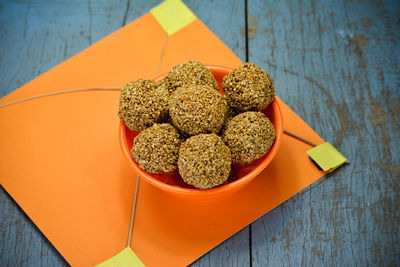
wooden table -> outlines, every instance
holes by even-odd
[[[254,62],[268,71],[275,82],[277,94],[326,140],[335,145],[352,163],[323,178],[256,221],[196,261],[193,266],[291,266],[302,265],[306,266],[337,265],[341,266],[399,265],[400,251],[400,164],[400,67],[400,1],[343,0],[333,1],[261,1],[257,0],[223,1],[185,1],[204,23],[244,61]],[[143,14],[160,1],[106,1],[53,1],[30,1],[0,1],[0,89],[3,96]],[[68,264],[16,204],[3,188],[0,193],[0,266],[56,266]]]

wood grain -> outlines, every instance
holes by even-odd
[[[351,163],[306,189],[254,223],[252,254],[254,266],[297,265],[311,266],[330,265],[358,266],[377,265],[382,266],[397,265],[400,253],[399,238],[399,136],[399,88],[400,75],[398,67],[399,53],[399,20],[394,14],[400,14],[399,2],[355,1],[252,1],[248,2],[250,15],[257,19],[258,30],[253,39],[249,39],[250,60],[264,67],[273,77],[278,95],[324,138],[332,143],[349,159]]]
[[[399,67],[400,53],[400,1],[347,0],[333,1],[274,1],[270,0],[200,1],[184,1],[215,34],[245,62],[247,53],[249,60],[266,69],[274,80],[277,94],[325,139],[333,144],[352,162],[318,181],[221,244],[195,262],[191,266],[287,266],[291,265],[316,266],[322,265],[397,266],[400,253],[400,185],[400,120],[400,71]],[[0,1],[0,96],[8,93],[145,13],[160,1],[103,0],[99,1]],[[6,192],[2,189],[0,193],[0,266],[61,266],[68,265]],[[246,4],[249,12],[245,17]],[[246,52],[246,35],[248,47]]]

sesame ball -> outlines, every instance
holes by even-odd
[[[226,145],[230,148],[232,155],[232,163],[242,165],[250,163],[258,159],[267,153],[271,147],[275,139],[275,128],[268,118],[262,112],[257,112],[247,111],[249,112],[242,113],[236,116],[227,122],[222,132],[222,138]]]
[[[268,106],[274,99],[275,93],[272,81],[270,77],[263,69],[252,63],[245,63],[231,72],[223,78],[222,86],[226,100],[229,106],[240,112],[249,111],[249,110],[258,111]]]
[[[186,85],[179,88],[171,95],[169,102],[169,113],[173,123],[181,132],[184,136],[190,136],[202,133],[218,133],[222,127],[226,118],[228,108],[225,100],[219,92],[207,86],[201,85]]]
[[[190,61],[186,63],[174,66],[167,76],[163,78],[161,84],[167,88],[170,93],[172,93],[178,88],[186,84],[202,85],[206,85],[217,90],[219,90],[217,82],[210,70],[206,66],[201,63],[197,61]]]
[[[141,169],[153,174],[171,173],[177,169],[177,164],[179,152],[179,148],[183,140],[178,132],[171,124],[167,123],[159,124],[156,123],[141,132],[135,137],[133,146],[131,152],[134,159],[139,165]]]
[[[224,143],[220,137],[215,134],[198,134],[200,135],[193,136],[187,139],[181,146],[179,153],[178,166],[179,172],[185,183],[192,185],[200,189],[208,189],[223,184],[228,179],[231,168],[231,153],[228,147]]]
[[[167,91],[159,87],[157,81],[140,79],[134,82],[130,82],[123,87],[121,91],[118,115],[125,125],[130,129],[134,131],[140,131],[152,125],[157,122],[161,122],[167,118],[168,114],[168,103],[169,95]]]

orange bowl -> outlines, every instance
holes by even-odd
[[[134,160],[131,154],[131,150],[134,142],[134,138],[140,133],[132,131],[124,125],[122,121],[120,123],[119,133],[121,147],[124,154],[135,171],[146,181],[164,191],[183,198],[190,199],[202,199],[219,198],[236,191],[242,188],[258,175],[261,171],[265,169],[272,160],[276,154],[280,145],[283,132],[283,120],[281,111],[278,102],[276,99],[266,108],[261,110],[270,120],[275,127],[276,137],[274,143],[268,153],[253,163],[241,166],[232,165],[232,170],[227,182],[215,188],[204,190],[198,189],[183,182],[182,178],[177,171],[171,174],[155,175],[142,170]],[[222,87],[222,78],[233,70],[230,68],[215,66],[208,66],[218,83],[221,94],[223,94]],[[165,75],[161,75],[154,80],[160,81]]]

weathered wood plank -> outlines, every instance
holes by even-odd
[[[0,266],[69,266],[63,258],[58,252],[36,227],[32,222],[5,191],[1,186],[0,201],[0,212],[1,216],[0,223],[1,234],[0,249]]]
[[[121,27],[126,9],[126,1],[107,1],[51,1],[3,2],[0,11],[1,54],[0,63],[1,96],[15,89],[82,50],[105,36]]]
[[[254,16],[257,27],[253,38],[249,40],[250,60],[264,67],[273,76],[278,94],[307,122],[324,138],[331,142],[350,159],[351,164],[324,178],[253,223],[252,240],[253,266],[298,265],[312,266],[329,265],[354,265],[358,266],[377,265],[396,265],[400,254],[399,237],[400,208],[398,199],[400,195],[399,184],[399,108],[400,104],[399,91],[400,73],[398,68],[400,47],[398,15],[400,11],[399,3],[394,1],[381,2],[373,1],[253,1],[249,2],[250,18]]]

